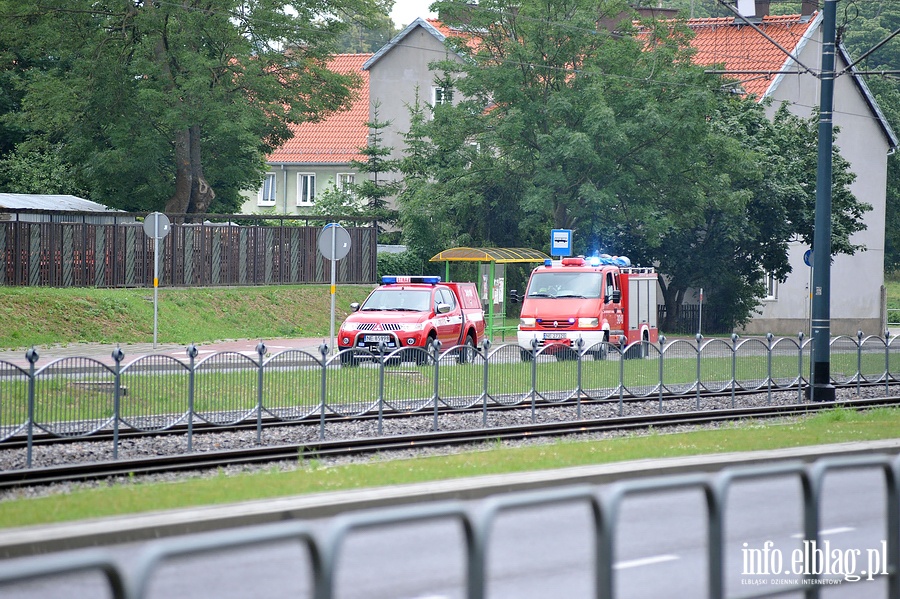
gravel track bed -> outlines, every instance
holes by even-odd
[[[18,488],[0,492],[0,501],[70,492],[79,489],[142,482],[166,482],[259,471],[287,471],[310,468],[310,463],[295,460],[272,464],[231,466],[200,471],[109,478],[105,480]],[[84,441],[32,448],[32,463],[34,468],[114,460],[110,441]],[[381,452],[376,456],[364,454],[317,458],[314,467],[321,468],[356,463],[454,454],[475,450],[497,448],[497,442],[429,448],[414,448]],[[119,440],[119,460],[183,454],[187,452],[187,435],[170,434]],[[647,399],[582,405],[580,419],[587,420],[626,416],[655,415],[659,413],[659,399]],[[195,452],[257,447],[255,429],[231,432],[195,433],[192,446]],[[317,442],[320,438],[319,422],[263,428],[262,444],[268,446]],[[428,433],[433,431],[433,412],[403,417],[387,418],[382,421],[382,437]],[[346,420],[326,422],[325,440],[379,437],[377,420]],[[799,404],[797,391],[779,391],[771,394],[761,393],[735,397],[734,407],[788,406]],[[438,428],[442,431],[484,429],[482,412],[440,414]],[[487,412],[487,428],[532,424],[531,406],[523,406],[520,410]],[[570,422],[578,419],[576,404],[536,409],[535,421],[539,423]],[[27,451],[23,449],[0,449],[0,471],[25,469]],[[855,388],[838,388],[837,400],[869,399],[884,396],[884,386],[862,388],[858,395]],[[694,412],[697,408],[696,396],[663,400],[663,413]],[[582,440],[597,440],[645,434],[637,430],[571,434],[564,438]],[[700,410],[712,410],[732,408],[732,398],[700,398]],[[557,442],[561,437],[539,437],[520,440],[503,440],[502,447],[513,447]],[[726,422],[696,425],[677,425],[664,428],[667,433],[732,426]],[[891,395],[900,395],[900,386],[891,386]],[[787,418],[782,421],[793,421],[798,418]]]

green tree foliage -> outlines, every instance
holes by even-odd
[[[365,123],[369,129],[368,143],[359,150],[364,159],[351,161],[351,166],[364,176],[361,181],[354,184],[353,193],[362,205],[364,214],[377,219],[381,224],[394,225],[397,221],[397,211],[391,208],[388,199],[396,194],[402,185],[399,181],[390,178],[390,174],[396,172],[400,162],[389,157],[394,149],[383,145],[384,129],[391,124],[379,119],[380,104],[376,102],[372,109],[373,116],[372,121]],[[380,226],[379,232],[384,232],[384,227]]]
[[[372,53],[376,52],[389,42],[398,32],[389,15],[383,14],[374,19],[371,26],[367,26],[357,23],[350,23],[347,29],[339,36],[336,49],[340,53]]]
[[[761,297],[766,272],[783,278],[788,272],[787,243],[794,235],[810,235],[814,201],[816,127],[811,119],[798,119],[783,111],[770,122],[757,102],[731,95],[725,82],[692,64],[687,30],[647,22],[641,35],[619,35],[596,29],[598,6],[593,0],[528,0],[510,12],[502,3],[487,1],[463,11],[456,2],[437,3],[446,22],[477,34],[477,45],[461,40],[454,47],[466,60],[439,64],[466,101],[435,107],[433,119],[412,124],[419,145],[411,145],[410,162],[422,173],[412,181],[411,197],[419,202],[404,205],[404,222],[411,205],[420,210],[426,201],[440,202],[432,220],[454,225],[440,231],[446,240],[499,245],[546,246],[550,228],[575,229],[575,252],[629,255],[635,263],[659,265],[669,317],[675,319],[687,288],[704,287],[710,301],[727,307],[735,324],[747,320]],[[835,252],[854,252],[848,236],[859,229],[866,206],[857,202],[845,188],[852,178],[844,161],[835,162]],[[629,23],[622,3],[600,3],[598,15]],[[488,231],[482,226],[496,216]]]
[[[265,155],[290,137],[289,125],[320,118],[347,105],[356,79],[331,72],[325,67],[336,40],[352,19],[368,25],[387,10],[376,0],[332,0],[328,3],[274,0],[187,0],[183,2],[146,2],[142,0],[72,0],[63,4],[49,0],[0,0],[0,50],[2,54],[3,126],[28,140],[43,139],[92,199],[120,208],[139,210],[163,209],[177,213],[231,212],[241,204],[240,190],[257,187],[262,177]],[[19,159],[30,154],[17,150]]]

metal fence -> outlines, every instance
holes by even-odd
[[[253,357],[235,352],[219,352],[199,360],[197,347],[188,346],[186,360],[164,355],[146,355],[126,364],[123,351],[114,350],[112,366],[93,358],[66,357],[38,367],[39,355],[33,348],[26,353],[28,368],[0,360],[0,441],[28,436],[27,468],[31,465],[31,448],[36,435],[73,438],[112,432],[115,459],[121,430],[152,432],[184,427],[190,452],[195,423],[216,427],[256,421],[256,443],[262,443],[263,421],[303,422],[318,425],[320,439],[325,439],[327,418],[333,415],[350,418],[376,415],[379,436],[385,413],[433,414],[433,430],[439,429],[439,410],[481,410],[482,427],[488,428],[488,410],[498,406],[530,406],[532,422],[539,405],[572,405],[579,420],[583,401],[604,400],[618,405],[619,416],[628,400],[655,400],[661,414],[670,399],[691,398],[699,411],[703,392],[730,393],[733,408],[737,392],[754,391],[767,394],[769,404],[775,391],[795,390],[797,403],[803,403],[813,346],[805,338],[738,338],[665,341],[658,345],[639,342],[626,347],[603,343],[552,354],[554,347],[524,350],[516,345],[441,348],[404,348],[388,354],[349,349],[332,355],[323,344],[318,355],[293,349],[270,355],[262,342]],[[893,338],[859,335],[855,338],[840,336],[831,341],[831,377],[837,386],[883,383],[886,395],[900,372],[900,346]]]
[[[107,549],[46,556],[12,564],[0,564],[0,585],[85,573],[100,575],[109,592],[114,598],[130,599],[145,598],[166,563],[225,550],[244,550],[293,541],[305,548],[307,557],[293,573],[309,572],[311,595],[314,599],[331,599],[336,596],[338,565],[348,537],[360,531],[382,531],[408,524],[435,521],[457,522],[461,531],[464,569],[463,594],[467,599],[484,599],[491,576],[489,559],[494,529],[501,517],[515,510],[571,504],[588,506],[591,520],[590,532],[595,553],[592,563],[593,596],[602,599],[616,598],[616,550],[622,505],[628,497],[647,493],[698,489],[705,499],[706,541],[705,570],[698,567],[698,575],[705,576],[708,598],[719,599],[736,596],[729,592],[726,554],[737,550],[724,533],[730,495],[741,482],[786,476],[798,481],[801,489],[802,547],[821,547],[822,507],[828,497],[825,480],[834,471],[874,469],[884,478],[885,505],[867,505],[870,514],[884,508],[884,554],[873,569],[854,580],[847,571],[842,579],[822,575],[821,563],[802,572],[792,572],[784,577],[793,584],[759,586],[749,593],[739,593],[742,599],[762,598],[802,592],[805,599],[818,599],[825,583],[840,580],[843,586],[884,579],[888,599],[900,599],[900,459],[877,455],[858,458],[822,459],[809,466],[791,463],[745,468],[728,468],[717,474],[693,474],[620,482],[602,490],[586,485],[496,496],[475,506],[455,501],[376,510],[340,516],[323,532],[317,532],[306,522],[290,521],[207,534],[156,541],[143,548],[127,567]]]
[[[0,285],[75,287],[153,287],[154,242],[144,234],[141,223],[123,222],[108,224],[10,221],[0,223]],[[213,286],[327,282],[330,277],[326,259],[318,252],[316,244],[320,226],[243,226],[231,222],[217,223],[205,222],[201,224],[173,223],[170,234],[160,241],[159,284],[163,286]],[[372,283],[376,277],[377,230],[372,226],[348,226],[352,249],[347,257],[337,263],[336,280],[343,283]],[[233,220],[250,218],[232,215]]]

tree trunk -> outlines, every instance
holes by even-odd
[[[190,159],[192,171],[191,200],[188,208],[188,212],[196,214],[206,214],[212,201],[215,197],[215,193],[205,178],[201,159],[200,140],[201,137],[199,125],[193,125],[190,129]]]
[[[190,144],[190,129],[185,129],[176,133],[174,143],[176,175],[174,192],[165,205],[165,212],[178,214],[187,213],[191,200],[193,181],[193,171],[191,167]]]
[[[666,308],[664,321],[660,324],[660,329],[664,331],[674,331],[679,320],[680,316],[684,290],[674,288],[665,282],[663,278],[660,278],[660,284]]]
[[[200,128],[197,124],[178,132],[175,139],[175,154],[176,172],[175,191],[166,204],[165,209],[166,213],[185,214],[205,214],[215,196],[214,191],[205,179],[201,160],[200,143]]]

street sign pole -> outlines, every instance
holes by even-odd
[[[154,212],[145,216],[143,227],[145,234],[154,241],[154,251],[153,286],[154,290],[153,297],[153,349],[155,350],[157,346],[158,334],[158,306],[159,258],[160,240],[166,236],[170,229],[170,221],[166,215],[158,212]]]
[[[154,297],[153,339],[153,349],[155,350],[157,346],[158,330],[158,271],[159,255],[160,239],[157,235],[154,239],[154,277],[153,281],[154,285]],[[157,220],[156,229],[158,232],[158,212],[153,216]]]
[[[351,246],[350,234],[339,223],[328,223],[321,231],[317,240],[318,251],[331,262],[331,270],[330,301],[331,305],[330,324],[330,346],[332,353],[336,353],[335,340],[335,307],[336,285],[336,263],[347,255]]]
[[[331,311],[330,318],[330,345],[332,349],[332,356],[335,352],[335,306],[336,284],[336,262],[335,258],[336,250],[336,240],[337,236],[335,227],[331,227],[331,274],[330,297],[330,307]]]

